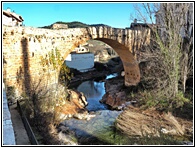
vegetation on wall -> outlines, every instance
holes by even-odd
[[[56,116],[55,109],[58,105],[62,105],[63,104],[67,101],[68,97],[67,87],[62,85],[58,83],[53,85],[46,83],[45,79],[49,80],[50,78],[50,72],[54,72],[56,76],[56,80],[59,75],[61,68],[61,73],[64,77],[60,78],[65,81],[69,81],[71,78],[71,73],[69,68],[64,64],[63,63],[63,59],[61,56],[60,51],[56,48],[48,52],[46,56],[41,56],[40,59],[40,63],[43,69],[43,75],[39,77],[41,78],[35,82],[36,81],[31,81],[31,86],[30,95],[23,93],[21,97],[25,100],[20,103],[31,125],[35,130],[39,132],[40,136],[41,134],[44,139],[50,139],[50,141],[46,143],[56,144],[60,144],[58,140],[54,138],[54,135],[50,133],[52,129],[53,127],[53,129],[63,120]],[[12,89],[9,90],[12,91]]]
[[[54,109],[57,103],[58,105],[62,100],[63,99],[67,100],[67,96],[66,87],[59,87],[59,84],[56,84],[50,88],[48,84],[46,83],[45,85],[45,79],[49,80],[51,71],[55,73],[56,80],[59,73],[59,71],[63,62],[63,58],[62,58],[58,49],[57,48],[52,50],[45,56],[46,57],[42,56],[40,58],[40,64],[42,65],[43,71],[45,74],[41,75],[39,80],[29,82],[31,86],[30,95],[23,93],[22,97],[24,98],[25,102],[25,110],[26,110],[29,117],[33,119],[37,122],[39,118],[46,115],[46,113],[50,113],[50,123],[54,122],[53,118],[54,114]],[[71,76],[69,74],[69,70],[68,68],[64,68],[64,75],[67,75],[66,79],[70,80]]]
[[[70,68],[64,63],[64,59],[62,58],[58,49],[56,48],[54,49],[49,52],[48,53],[45,57],[42,56],[40,57],[42,66],[43,67],[43,71],[50,70],[48,69],[55,70],[56,72],[57,77],[59,73],[60,77],[59,79],[65,81],[69,81],[73,75],[70,71]]]
[[[41,58],[41,63],[43,67],[44,72],[46,69],[46,65],[48,69],[49,68],[50,68],[51,65],[52,67],[51,66],[52,70],[58,70],[60,65],[62,64],[63,60],[63,59],[60,55],[60,53],[56,47],[55,49],[53,49],[49,52],[48,53],[45,57],[43,56],[39,57]]]

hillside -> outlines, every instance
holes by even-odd
[[[90,25],[80,22],[76,21],[70,22],[65,22],[59,21],[57,22],[56,22],[52,24],[47,26],[40,27],[38,28],[43,28],[52,29],[52,25],[55,24],[64,24],[68,25],[68,28],[81,28],[92,27],[105,26],[110,27],[108,25],[102,24],[94,24]]]

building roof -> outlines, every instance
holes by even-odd
[[[149,25],[150,24],[142,23],[131,23],[130,28],[139,27],[147,27],[148,29]]]
[[[12,17],[19,21],[20,22],[24,21],[24,18],[23,20],[22,16],[16,14],[16,13],[5,10],[3,10],[3,15],[7,16],[8,17]]]

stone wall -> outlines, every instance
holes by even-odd
[[[45,57],[48,53],[50,51],[57,48],[60,52],[63,57],[66,57],[67,54],[79,44],[82,42],[77,39],[82,35],[83,35],[80,29],[73,29],[57,31],[50,30],[44,29],[33,28],[23,27],[3,27],[3,56],[4,66],[3,70],[4,74],[4,78],[6,81],[6,85],[13,86],[17,86],[15,87],[24,90],[29,91],[32,83],[38,84],[39,81],[46,82],[49,84],[56,83],[58,78],[55,75],[55,71],[51,70],[43,73],[43,68],[41,62],[41,56]]]
[[[3,75],[4,81],[7,86],[14,86],[21,92],[30,93],[31,90],[37,88],[38,84],[41,87],[45,87],[51,84],[54,84],[58,82],[58,73],[55,73],[55,71],[50,69],[43,71],[43,66],[41,62],[41,57],[46,57],[51,50],[58,49],[64,59],[73,49],[81,44],[84,44],[87,40],[91,39],[95,39],[100,40],[104,42],[113,47],[115,51],[117,51],[123,62],[125,71],[125,84],[130,85],[134,85],[138,83],[140,79],[140,74],[138,64],[134,58],[130,51],[137,49],[144,40],[145,44],[149,42],[149,38],[144,38],[143,35],[144,31],[133,31],[129,29],[118,29],[107,27],[97,27],[81,28],[67,29],[53,30],[37,28],[27,27],[9,27],[3,26],[2,32],[3,36]]]

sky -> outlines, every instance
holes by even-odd
[[[127,2],[91,2],[55,2],[8,2],[3,2],[2,5],[3,10],[5,10],[9,8],[17,14],[21,15],[22,16],[24,20],[23,24],[26,26],[37,27],[41,27],[50,25],[58,21],[67,22],[77,21],[88,24],[104,24],[117,28],[123,28],[130,27],[130,25],[133,20],[131,20],[130,15],[135,13],[133,5],[135,3]]]

